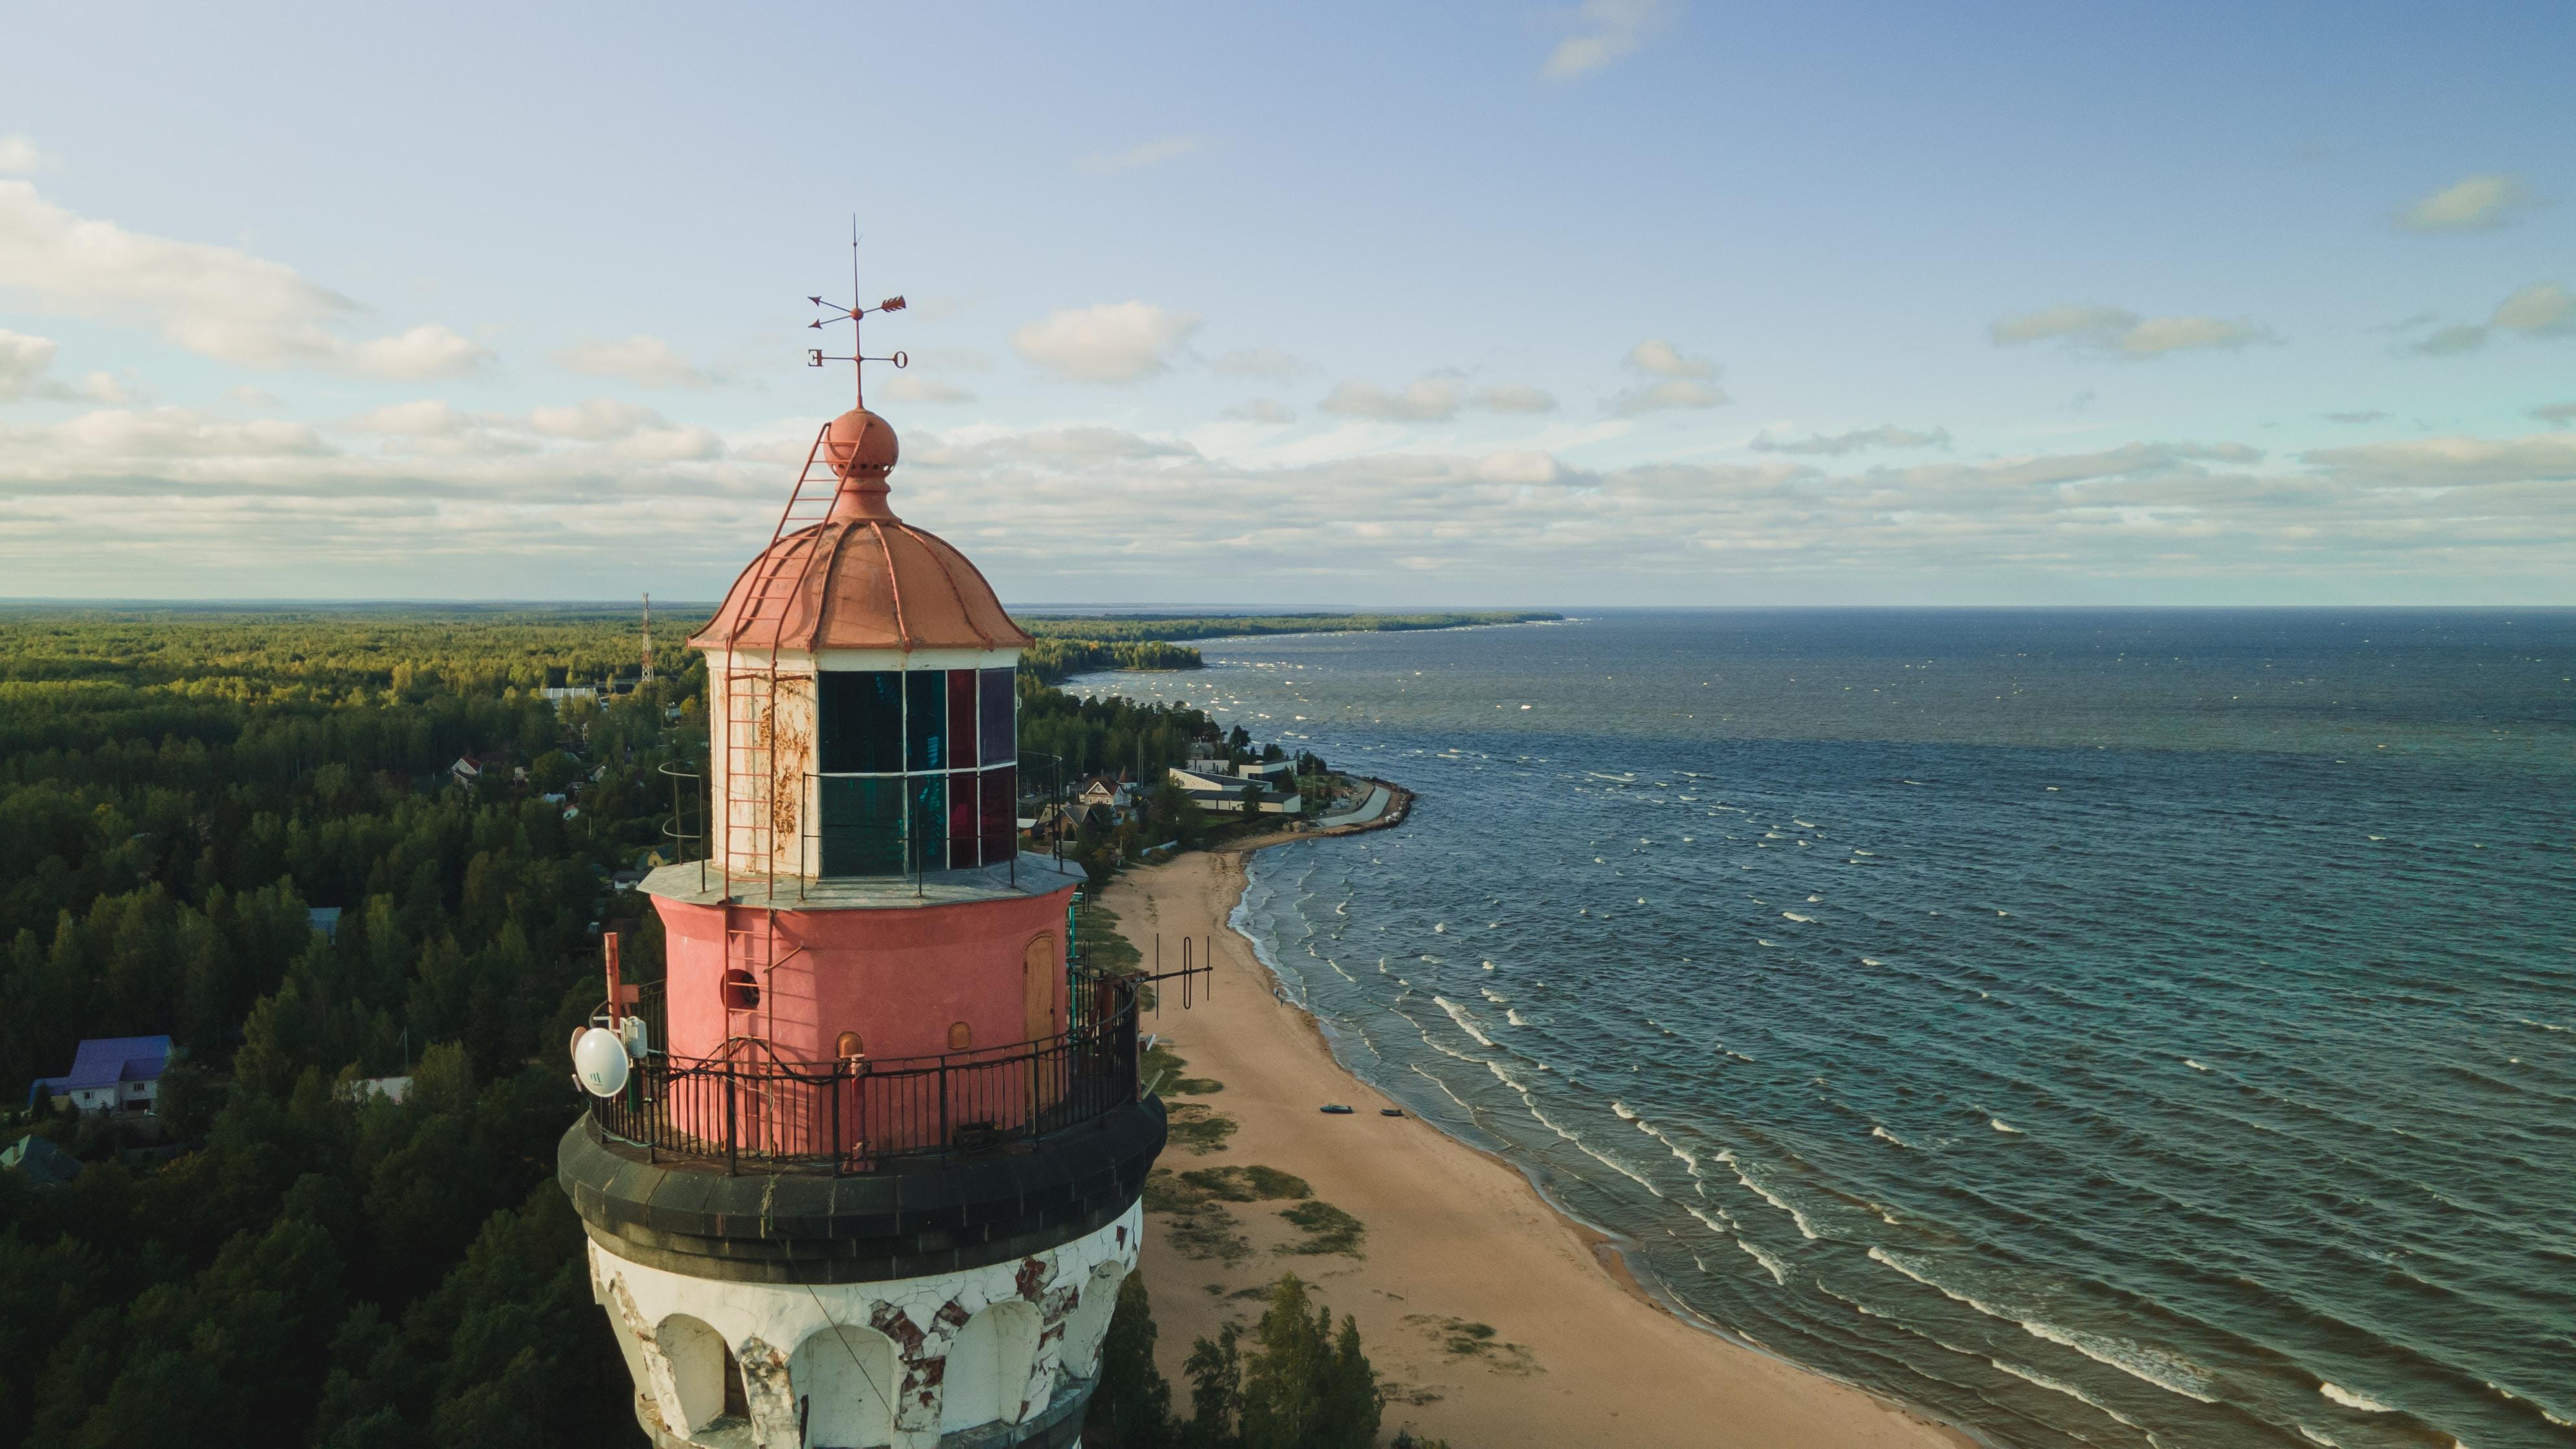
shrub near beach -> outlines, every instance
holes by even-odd
[[[1249,1332],[1229,1323],[1214,1340],[1198,1338],[1187,1362],[1191,1411],[1186,1420],[1171,1417],[1171,1389],[1153,1363],[1156,1330],[1141,1277],[1131,1277],[1124,1286],[1103,1352],[1102,1372],[1083,1440],[1094,1449],[1365,1449],[1375,1443],[1383,1402],[1377,1375],[1363,1352],[1355,1321],[1346,1314],[1336,1328],[1330,1309],[1312,1305],[1301,1280],[1285,1274],[1269,1290],[1265,1312]]]

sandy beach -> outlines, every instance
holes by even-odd
[[[1154,1212],[1142,1268],[1159,1328],[1161,1364],[1185,1402],[1182,1364],[1193,1338],[1258,1315],[1258,1288],[1293,1270],[1338,1312],[1356,1314],[1369,1355],[1389,1388],[1384,1434],[1406,1429],[1468,1449],[1610,1444],[1633,1446],[1958,1446],[1971,1441],[1906,1409],[1712,1335],[1673,1316],[1632,1282],[1602,1237],[1552,1210],[1518,1171],[1412,1118],[1379,1115],[1393,1103],[1342,1070],[1306,1014],[1274,998],[1268,972],[1226,921],[1245,883],[1240,847],[1128,871],[1103,894],[1127,935],[1150,955],[1159,932],[1168,967],[1183,935],[1213,943],[1214,987],[1185,1012],[1173,998],[1148,1026],[1187,1062],[1179,1087],[1163,1086],[1178,1121],[1215,1112],[1234,1124],[1216,1150],[1199,1153],[1179,1133],[1161,1165],[1176,1172],[1261,1166],[1292,1174],[1360,1224],[1357,1252],[1311,1252],[1318,1234],[1280,1218],[1296,1200],[1201,1201],[1185,1213]],[[1325,1102],[1353,1105],[1353,1116],[1322,1115]]]

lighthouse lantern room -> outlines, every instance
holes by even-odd
[[[661,982],[623,982],[610,939],[608,1001],[573,1046],[589,1109],[562,1139],[558,1176],[589,1232],[593,1285],[635,1380],[637,1419],[657,1446],[1066,1446],[1077,1442],[1115,1292],[1138,1254],[1142,1181],[1166,1138],[1162,1104],[1139,1088],[1134,984],[1068,967],[1067,916],[1078,875],[1018,849],[1015,667],[1030,641],[962,552],[894,515],[887,498],[900,447],[891,425],[864,405],[863,383],[852,408],[821,427],[772,537],[689,645],[705,653],[710,733],[702,859],[657,868],[644,882],[666,936]],[[867,364],[855,336],[865,316],[903,307],[896,298],[817,319],[853,323],[853,371]]]

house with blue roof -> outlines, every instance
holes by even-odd
[[[37,1079],[28,1090],[28,1103],[32,1107],[38,1088],[49,1088],[56,1103],[68,1110],[129,1114],[151,1113],[157,1109],[157,1087],[172,1052],[171,1038],[165,1035],[85,1040],[78,1043],[71,1071],[63,1076]]]

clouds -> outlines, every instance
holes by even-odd
[[[1612,414],[1634,418],[1658,411],[1716,408],[1732,400],[1715,381],[1722,369],[1712,362],[1687,357],[1666,340],[1650,338],[1634,347],[1624,360],[1624,366],[1644,379],[1611,397],[1607,405]]]
[[[1318,404],[1323,411],[1341,416],[1386,421],[1426,422],[1451,420],[1458,414],[1463,392],[1455,381],[1428,377],[1413,382],[1397,393],[1366,381],[1342,381]]]
[[[666,341],[649,335],[636,334],[623,339],[582,341],[554,352],[550,359],[558,366],[576,374],[618,378],[645,388],[709,388],[719,380],[713,372],[691,363]]]
[[[1169,371],[1173,356],[1203,323],[1195,314],[1173,312],[1141,300],[1057,311],[1012,333],[1013,349],[1027,361],[1060,380],[1098,384],[1129,384]]]
[[[1758,436],[1748,445],[1753,451],[1816,456],[1839,456],[1866,449],[1947,448],[1952,440],[1945,429],[1914,430],[1883,423],[1876,427],[1829,435],[1814,435],[1802,440],[1775,440],[1765,435]]]
[[[1310,364],[1277,349],[1255,348],[1236,350],[1210,359],[1208,366],[1218,375],[1232,377],[1256,377],[1279,381],[1292,381],[1313,370]]]
[[[1171,137],[1142,144],[1122,152],[1096,153],[1079,158],[1074,163],[1074,170],[1088,174],[1112,174],[1143,168],[1203,151],[1209,144],[1206,138],[1192,135]]]
[[[1347,417],[1393,422],[1436,422],[1453,420],[1463,408],[1505,413],[1527,414],[1552,411],[1557,401],[1543,390],[1525,384],[1507,383],[1469,390],[1452,376],[1435,374],[1414,381],[1398,392],[1364,381],[1341,381],[1318,405],[1325,412]]]
[[[1257,462],[1212,455],[1177,437],[1097,427],[915,429],[895,481],[897,511],[963,545],[1012,598],[1071,588],[1110,598],[1141,584],[1209,591],[1255,579],[1345,590],[1376,586],[1399,571],[1490,592],[1541,577],[1578,591],[1647,583],[1673,598],[1705,598],[1713,557],[1734,577],[1842,579],[1857,571],[2014,578],[2202,575],[2268,581],[2347,572],[2354,558],[2519,570],[2535,578],[2576,561],[2566,490],[2576,475],[2576,431],[2494,440],[2453,438],[2311,451],[2282,462],[2236,441],[2139,441],[2086,450],[1837,469],[1832,451],[1745,461],[1656,460],[1602,469],[1542,448],[1415,450]],[[136,569],[238,555],[244,592],[287,551],[303,577],[365,580],[373,568],[478,569],[477,579],[620,567],[645,548],[661,570],[700,570],[720,584],[765,540],[803,440],[781,436],[720,440],[633,404],[600,398],[518,412],[477,412],[425,397],[318,428],[169,409],[107,410],[48,426],[0,428],[0,569],[27,580],[70,578],[61,561],[113,547]],[[1247,531],[1237,515],[1190,505],[1228,496],[1297,498],[1300,506]],[[1840,438],[1930,433],[1884,425]],[[99,496],[128,500],[100,523]],[[1158,518],[1151,531],[1129,525],[1139,508]]]
[[[1267,398],[1254,398],[1224,411],[1220,416],[1227,420],[1252,422],[1270,425],[1284,425],[1294,423],[1298,415],[1294,410],[1275,400]]]
[[[543,452],[550,442],[610,445],[615,456],[648,459],[711,459],[722,454],[722,443],[707,428],[671,425],[657,410],[616,399],[594,398],[568,405],[538,406],[524,413],[461,410],[445,399],[425,398],[377,408],[340,421],[334,431],[379,437],[379,451],[395,456],[489,458]]]
[[[483,370],[494,360],[492,352],[440,324],[422,324],[397,335],[357,343],[346,350],[347,363],[356,371],[371,377],[399,381],[420,381],[469,377]]]
[[[11,401],[27,395],[44,382],[58,351],[58,345],[51,339],[0,329],[0,401]]]
[[[2401,229],[2419,232],[2450,232],[2492,230],[2515,222],[2534,205],[2534,199],[2521,179],[2507,174],[2475,174],[2399,209],[2391,219]]]
[[[2420,356],[2437,357],[2455,356],[2480,350],[2497,330],[2532,339],[2546,339],[2576,335],[2576,295],[2557,282],[2543,281],[2521,287],[2498,304],[2485,323],[2461,323],[2439,327],[2403,350]]]
[[[1534,414],[1554,411],[1558,406],[1556,398],[1543,390],[1526,384],[1502,383],[1480,389],[1473,396],[1474,405],[1484,410],[1506,413]]]
[[[32,138],[23,133],[0,134],[0,174],[27,175],[47,173],[59,170],[61,164],[58,158],[38,147]]]
[[[1541,70],[1548,80],[1565,82],[1593,73],[1630,54],[1671,26],[1676,9],[1670,0],[1586,0],[1571,17],[1576,30],[1552,49]]]
[[[2247,319],[2225,319],[2203,316],[2142,317],[2125,309],[2103,305],[2066,303],[1997,319],[1989,328],[1990,342],[1999,347],[2053,340],[2062,342],[2071,350],[2098,356],[2140,360],[2188,350],[2233,350],[2254,344],[2280,341],[2270,330]]]
[[[82,218],[44,199],[29,182],[0,180],[0,297],[42,313],[150,327],[181,348],[218,361],[260,368],[304,367],[397,378],[454,377],[481,369],[491,355],[442,325],[426,324],[386,337],[351,343],[339,333],[363,311],[354,300],[307,280],[291,268],[232,249],[134,233],[111,222]]]
[[[24,400],[80,400],[119,405],[135,401],[135,390],[126,381],[104,371],[91,371],[76,383],[65,383],[51,376],[51,368],[60,348],[54,340],[0,328],[0,403]]]
[[[2576,435],[2553,433],[2505,439],[2454,437],[2384,442],[2308,451],[2301,460],[2332,470],[2344,477],[2379,484],[2418,488],[2576,480]]]

